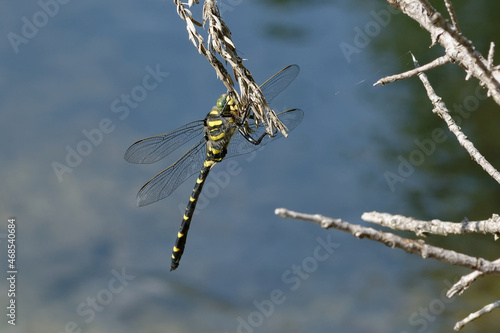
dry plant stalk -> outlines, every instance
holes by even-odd
[[[456,63],[466,71],[466,81],[471,77],[477,78],[480,85],[488,90],[488,95],[500,106],[500,84],[497,79],[500,66],[493,66],[494,44],[490,44],[487,60],[475,49],[472,43],[461,33],[456,15],[450,0],[444,0],[450,19],[446,19],[432,7],[428,0],[386,0],[390,4],[417,22],[430,33],[432,45],[438,43],[444,48],[445,54],[425,65],[420,66],[414,57],[415,68],[409,71],[379,79],[374,85],[381,85],[416,76],[422,81],[433,107],[433,112],[442,119],[474,161],[480,165],[496,182],[500,184],[500,174],[485,158],[455,123],[442,99],[436,94],[424,72],[448,63]],[[427,244],[421,239],[414,240],[400,237],[390,232],[383,232],[372,228],[368,228],[341,220],[322,216],[318,214],[312,215],[277,208],[275,214],[289,218],[307,220],[318,224],[325,228],[334,228],[349,233],[358,238],[366,238],[405,250],[406,252],[419,254],[423,258],[433,258],[450,264],[469,268],[473,271],[463,276],[447,293],[447,298],[462,294],[474,281],[487,274],[500,274],[500,258],[491,261]],[[500,234],[500,215],[494,214],[489,220],[473,222],[467,220],[460,223],[445,222],[440,220],[422,221],[410,217],[374,212],[362,214],[364,220],[397,230],[411,231],[421,238],[430,233],[443,235],[477,233],[492,234],[496,241]],[[456,323],[454,329],[458,331],[472,321],[500,307],[500,300],[489,304]]]
[[[231,33],[221,16],[215,0],[205,0],[203,7],[203,24],[195,20],[192,15],[191,11],[187,8],[199,3],[199,0],[190,0],[185,4],[178,0],[174,0],[174,3],[177,7],[177,13],[186,23],[189,38],[197,49],[199,53],[206,57],[209,62],[214,68],[217,74],[218,78],[222,80],[228,91],[237,99],[240,106],[240,112],[244,112],[249,106],[252,110],[257,124],[262,123],[265,127],[268,134],[272,135],[275,129],[279,130],[284,136],[287,136],[286,128],[277,117],[274,111],[269,108],[265,99],[259,87],[254,80],[250,72],[243,64],[242,58],[238,56],[235,46],[231,38]],[[232,67],[233,73],[239,84],[240,94],[234,88],[234,82],[222,63],[219,61],[214,53],[219,54],[224,61]],[[203,37],[198,32],[196,27],[206,27],[208,24],[208,38],[205,46]]]

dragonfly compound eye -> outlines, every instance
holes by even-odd
[[[224,111],[223,110],[226,104],[226,100],[228,96],[225,94],[224,94],[217,100],[216,105],[216,106],[220,111]]]

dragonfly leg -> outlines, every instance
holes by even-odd
[[[266,132],[261,135],[257,140],[252,137],[247,133],[240,127],[238,127],[238,129],[241,135],[249,142],[255,145],[259,145],[265,136],[269,134]],[[274,138],[275,134],[271,136],[272,138],[273,136]]]

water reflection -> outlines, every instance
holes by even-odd
[[[238,317],[247,318],[276,290],[286,291],[286,302],[274,302],[274,313],[268,317],[261,311],[262,323],[252,328],[257,332],[299,331],[386,332],[415,331],[423,327],[418,314],[421,307],[436,312],[427,330],[450,329],[450,324],[489,300],[494,281],[487,278],[439,312],[431,306],[449,280],[464,272],[444,265],[305,223],[285,221],[272,215],[276,206],[339,217],[358,224],[363,211],[377,210],[426,218],[453,220],[487,218],[495,209],[499,194],[496,186],[450,137],[431,148],[428,143],[435,129],[447,130],[435,115],[417,78],[376,88],[370,86],[381,77],[411,68],[410,50],[423,64],[440,55],[439,45],[429,50],[429,36],[405,16],[393,14],[386,26],[378,21],[388,6],[367,1],[239,1],[226,2],[225,18],[258,83],[287,64],[299,63],[301,76],[273,103],[278,109],[296,107],[305,110],[304,122],[287,138],[257,153],[251,163],[240,159],[241,172],[195,217],[183,268],[169,275],[170,236],[178,230],[178,205],[185,205],[192,182],[160,205],[138,209],[133,202],[138,185],[164,167],[140,169],[126,164],[121,157],[131,141],[153,133],[160,133],[204,116],[225,88],[188,40],[184,22],[179,19],[171,2],[69,2],[16,54],[8,43],[1,48],[4,61],[1,137],[5,143],[2,152],[2,207],[20,220],[19,239],[23,265],[20,321],[22,332],[62,332],[73,323],[83,331],[175,331],[234,332],[239,327]],[[499,165],[496,149],[497,106],[481,98],[475,80],[465,83],[463,70],[452,64],[429,73],[429,78],[450,108],[465,119],[461,128],[494,165]],[[500,4],[480,1],[456,4],[463,31],[484,54],[497,35],[495,20]],[[60,183],[51,165],[66,158],[67,146],[74,147],[104,118],[111,119],[115,127]],[[158,65],[169,76],[121,121],[110,105],[141,83],[147,69]],[[493,257],[492,239],[484,236],[428,237],[428,242],[487,257]],[[387,171],[398,172],[400,156],[409,162],[411,151],[421,149],[425,160],[391,191],[383,174]],[[34,4],[13,5],[5,21],[7,31],[20,32],[23,17],[30,19],[41,7]],[[318,237],[331,237],[339,246],[327,259],[312,267]],[[291,291],[282,274],[294,271],[294,266],[303,267],[300,288]],[[134,278],[117,294],[111,280],[122,268]],[[76,311],[90,297],[99,307],[92,322]],[[491,315],[474,325],[476,329],[496,325]],[[362,39],[369,22],[379,23],[375,34]]]

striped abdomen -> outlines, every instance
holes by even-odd
[[[179,230],[177,236],[173,249],[171,263],[171,272],[177,268],[185,247],[187,234],[189,229],[191,220],[197,203],[197,201],[203,187],[205,181],[211,168],[215,162],[211,162],[206,160],[203,168],[201,169],[200,174],[196,181],[193,191],[191,195]]]
[[[185,247],[187,235],[195,208],[203,187],[205,181],[212,167],[223,159],[227,152],[227,148],[230,139],[235,130],[232,124],[232,118],[227,119],[221,116],[218,110],[214,108],[207,116],[205,120],[205,127],[207,143],[206,146],[207,152],[204,164],[197,179],[188,203],[175,243],[172,254],[171,265],[171,271],[177,268]]]

